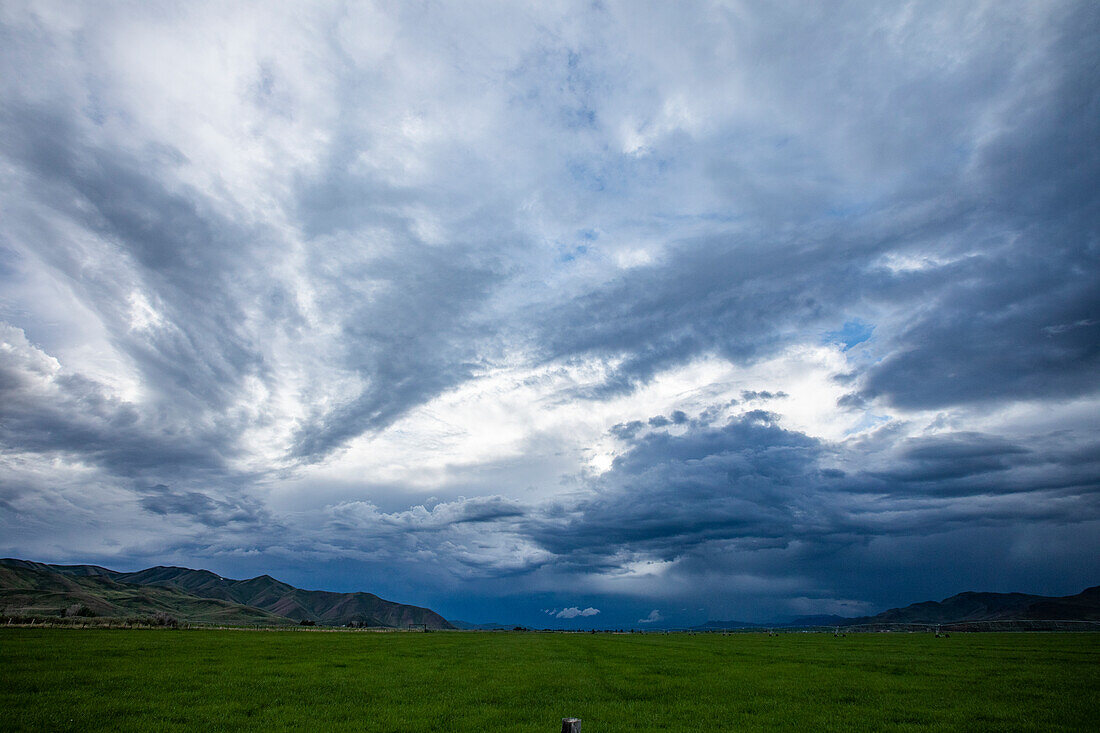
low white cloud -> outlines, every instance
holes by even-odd
[[[653,609],[646,618],[638,619],[638,623],[646,624],[655,622],[663,620],[664,617],[660,614],[659,610]]]
[[[555,618],[564,619],[571,619],[579,617],[588,617],[596,615],[600,613],[599,609],[591,607],[584,608],[583,610],[575,606],[562,609],[553,614]]]

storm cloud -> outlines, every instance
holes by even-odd
[[[966,5],[930,2],[875,9],[844,3],[532,4],[302,4],[292,13],[258,4],[157,6],[6,3],[0,18],[0,553],[43,561],[94,562],[124,569],[173,562],[236,576],[268,572],[303,586],[377,592],[470,621],[628,625],[841,612],[859,613],[970,589],[1074,593],[1100,575],[1100,193],[1100,10],[1089,1]]]

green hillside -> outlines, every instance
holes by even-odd
[[[387,601],[367,592],[341,593],[300,589],[265,575],[246,580],[225,579],[209,571],[160,566],[132,573],[119,574],[119,578],[128,583],[175,588],[206,598],[216,598],[263,609],[296,621],[307,620],[329,625],[374,621],[378,625],[403,628],[413,624],[423,624],[429,628],[444,629],[453,628],[445,619],[429,609]]]
[[[137,585],[118,581],[105,574],[69,575],[39,568],[15,565],[2,561],[0,567],[0,612],[12,616],[56,616],[64,609],[83,605],[98,617],[141,617],[163,614],[182,620],[204,623],[286,625],[293,621],[264,610],[222,600],[200,597],[170,588]]]
[[[76,603],[83,603],[99,616],[122,616],[165,612],[184,620],[255,624],[288,624],[305,620],[324,625],[344,625],[350,623],[401,628],[419,624],[434,629],[453,629],[443,617],[426,608],[391,602],[369,593],[339,593],[299,589],[266,575],[244,580],[227,579],[207,570],[160,566],[127,573],[90,565],[51,565],[16,559],[2,559],[0,563],[0,608],[12,615],[55,612]]]

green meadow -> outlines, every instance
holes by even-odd
[[[941,640],[930,634],[856,634],[834,639],[831,634],[639,635],[507,633],[390,633],[299,631],[40,629],[0,629],[0,730],[244,730],[507,731],[558,733],[563,715],[583,718],[583,732],[760,730],[1100,731],[1100,634],[956,634]]]

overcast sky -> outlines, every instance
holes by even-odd
[[[371,591],[460,619],[577,627],[691,623],[832,613],[856,615],[972,589],[1069,594],[1100,582],[1100,5],[1094,2],[726,2],[64,3],[7,1],[0,5],[0,554],[50,562],[91,562],[122,570],[172,563],[244,578],[265,572],[304,588]]]

